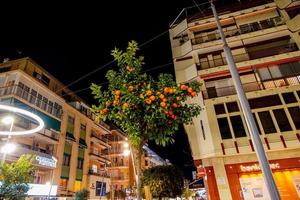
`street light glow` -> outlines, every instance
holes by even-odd
[[[14,120],[15,119],[11,116],[7,116],[5,117],[1,120],[2,122],[3,123],[7,125],[11,124]]]
[[[11,153],[16,149],[16,145],[12,143],[6,143],[3,147],[2,145],[1,152],[2,153],[8,154]]]
[[[129,156],[130,152],[130,150],[126,149],[123,151],[123,155],[125,156]]]
[[[37,127],[30,130],[20,131],[0,131],[0,135],[20,135],[31,134],[40,131],[44,126],[44,121],[38,116],[37,115],[25,110],[10,106],[4,105],[0,105],[0,110],[4,110],[12,112],[19,113],[26,116],[31,118],[37,121],[38,122],[38,126]],[[12,117],[12,121],[6,117],[1,121],[8,122],[13,122],[13,118]]]
[[[123,146],[125,147],[123,148],[128,148],[129,146],[130,145],[126,142],[126,144],[125,142]]]

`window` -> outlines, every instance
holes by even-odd
[[[43,74],[42,73],[41,79],[42,83],[43,83],[48,86],[50,82],[50,79],[46,76]]]
[[[53,102],[51,101],[49,101],[48,106],[47,112],[50,113],[52,113],[53,107]]]
[[[46,110],[47,105],[48,103],[48,99],[45,97],[43,97],[42,102],[41,109]]]
[[[224,118],[219,118],[217,119],[218,121],[219,128],[222,139],[228,139],[232,138],[228,122],[228,121],[226,117]]]
[[[42,99],[42,95],[40,94],[38,94],[36,104],[37,107],[40,107]]]
[[[292,129],[289,122],[285,112],[284,109],[275,109],[277,110],[273,110],[273,112],[275,116],[277,123],[280,129],[280,131],[284,132],[285,131],[291,131]]]
[[[39,72],[34,71],[33,73],[33,77],[37,78],[37,79],[41,80],[41,74],[37,73]]]
[[[265,111],[263,112],[258,112],[259,117],[265,133],[267,134],[271,133],[275,133],[276,131],[276,129],[273,122],[269,111]]]
[[[19,81],[17,89],[16,94],[21,97],[22,96],[23,88],[24,90],[24,85],[21,81],[20,83]]]
[[[83,165],[84,161],[82,158],[78,158],[77,167],[79,169],[83,169]]]
[[[106,182],[104,182],[96,181],[96,188],[95,190],[96,194],[94,195],[99,196],[105,196],[106,194]],[[117,184],[116,187],[117,189]]]
[[[32,89],[31,92],[29,100],[30,103],[35,104],[35,103],[37,96],[37,91],[36,91]]]
[[[80,138],[84,140],[85,140],[86,134],[86,126],[83,124],[81,124],[80,127]]]
[[[300,91],[297,91],[298,98],[300,99]]]
[[[296,129],[298,129],[299,131],[300,127],[300,110],[298,106],[294,106],[296,107],[289,107],[288,109],[292,119],[295,125]]]
[[[67,133],[68,132],[69,133],[73,133],[74,131],[74,124],[75,118],[74,118],[70,116],[68,116]]]
[[[249,102],[251,109],[254,109],[268,107],[279,105],[281,105],[282,104],[280,99],[278,95],[269,95],[271,96],[259,97],[261,98],[250,99]]]
[[[213,98],[218,97],[216,87],[207,87],[207,90],[208,98]]]
[[[215,105],[214,106],[215,112],[217,115],[220,114],[225,114],[226,113],[225,109],[224,104],[217,104]]]
[[[22,96],[23,99],[27,100],[29,95],[30,88],[28,86],[24,85],[24,88]]]
[[[236,116],[231,116],[230,119],[234,133],[234,134],[236,138],[241,137],[245,137],[246,135],[245,128],[244,130],[243,122],[240,115]]]
[[[282,95],[284,100],[286,104],[292,103],[296,103],[297,101],[297,100],[293,92],[288,92],[290,93],[283,93]]]
[[[239,110],[239,108],[237,102],[229,102],[231,103],[226,103],[226,106],[229,113],[234,112],[238,112]]]
[[[66,166],[70,166],[70,155],[68,154],[64,154],[63,159],[63,165]]]

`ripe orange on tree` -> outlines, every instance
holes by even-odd
[[[192,92],[191,95],[193,97],[194,97],[198,94],[196,92]]]
[[[166,93],[166,95],[169,91],[170,90],[169,87],[164,87],[164,93]]]
[[[162,99],[163,102],[167,102],[167,99],[165,98]]]
[[[131,84],[128,89],[129,89],[129,92],[131,92],[135,89],[134,88]]]
[[[165,106],[166,108],[166,103],[164,102],[162,102],[161,101],[160,106],[164,108]]]
[[[146,93],[147,96],[151,96],[152,95],[152,91],[151,90],[147,90]]]
[[[194,92],[193,91],[193,90],[190,86],[187,91],[190,93]]]
[[[179,107],[178,106],[178,104],[174,103],[171,105],[175,108]]]
[[[146,104],[150,105],[152,102],[152,100],[151,99],[147,99],[146,102]]]
[[[124,103],[122,107],[124,109],[125,109],[130,105],[128,103]]]
[[[162,94],[160,94],[159,98],[162,99],[164,98],[164,95]]]
[[[106,101],[106,107],[109,107],[111,105],[110,101]]]
[[[149,97],[151,98],[150,99],[153,101],[157,98],[153,95]]]
[[[187,90],[188,86],[184,85],[181,85],[180,88],[182,90]]]
[[[121,91],[120,90],[116,90],[115,93],[115,95],[120,95],[121,93]]]
[[[115,105],[119,105],[119,101],[118,100],[114,100],[113,103]]]

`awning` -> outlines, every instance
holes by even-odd
[[[72,140],[72,141],[76,142],[76,140],[73,134],[74,133],[66,132],[66,139]]]
[[[87,144],[86,144],[85,140],[80,138],[79,141],[79,145],[83,148],[87,148]]]
[[[50,129],[52,129],[58,132],[60,132],[60,130],[61,122],[59,120],[55,119],[44,113],[22,102],[14,98],[13,97],[9,104],[17,107],[31,112],[39,116],[44,121],[46,129],[52,130]]]

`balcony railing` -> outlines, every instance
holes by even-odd
[[[95,137],[96,138],[104,143],[108,143],[107,142],[108,139],[99,134],[95,133],[96,132],[91,132],[91,137]]]
[[[254,82],[246,83],[242,85],[245,92],[249,92],[261,90],[276,88],[282,87],[295,85],[299,85],[300,83],[300,76],[296,77],[293,77],[277,79],[260,82]],[[202,91],[203,97],[204,99],[208,99],[226,96],[237,94],[234,86],[226,86],[228,87],[213,88],[206,90]]]
[[[278,26],[284,24],[283,19],[279,16],[277,17],[272,18],[265,20],[259,22],[261,23],[250,24],[246,24],[240,27],[241,28],[232,29],[232,30],[224,28],[224,33],[226,37],[231,37],[253,32],[270,28]],[[216,29],[215,31],[204,33],[192,39],[192,44],[195,45],[199,44],[213,41],[221,39],[220,35]]]
[[[256,50],[255,52],[251,52],[233,55],[233,56],[235,63],[257,59],[265,57],[277,55],[281,54],[295,51],[299,50],[296,44],[294,43],[288,43],[290,44],[286,44],[266,49]],[[200,70],[217,67],[227,65],[227,62],[225,57],[221,57],[221,55],[218,56],[220,57],[209,60],[206,58],[199,58],[200,62],[201,63],[197,64],[197,69]]]
[[[26,154],[27,155],[31,155],[35,156],[35,158],[34,163],[41,166],[50,167],[54,167],[56,166],[52,166],[55,165],[56,161],[54,161],[52,155],[53,155],[51,151],[47,152],[48,151],[39,148],[35,148],[35,149],[31,146],[21,145],[23,144],[17,144],[16,151],[13,152],[8,155],[7,160],[12,160],[12,161],[16,160],[21,156]],[[0,144],[0,145],[4,145],[2,144],[4,143]],[[53,165],[51,165],[52,163]]]
[[[49,104],[49,103],[44,101],[36,96],[35,96],[28,92],[30,91],[25,91],[24,89],[17,85],[14,85],[10,86],[0,87],[0,97],[2,97],[8,95],[15,95],[23,99],[28,102],[28,103],[40,108],[41,109],[54,116],[58,118],[61,118],[62,114],[62,109],[59,108]]]
[[[91,149],[90,152],[91,155],[94,155],[102,158],[107,160],[106,155],[107,157],[107,153],[102,151],[100,151],[96,149]]]
[[[95,175],[103,177],[110,178],[110,174],[106,171],[104,170],[94,169],[90,168],[89,170],[89,174]]]

